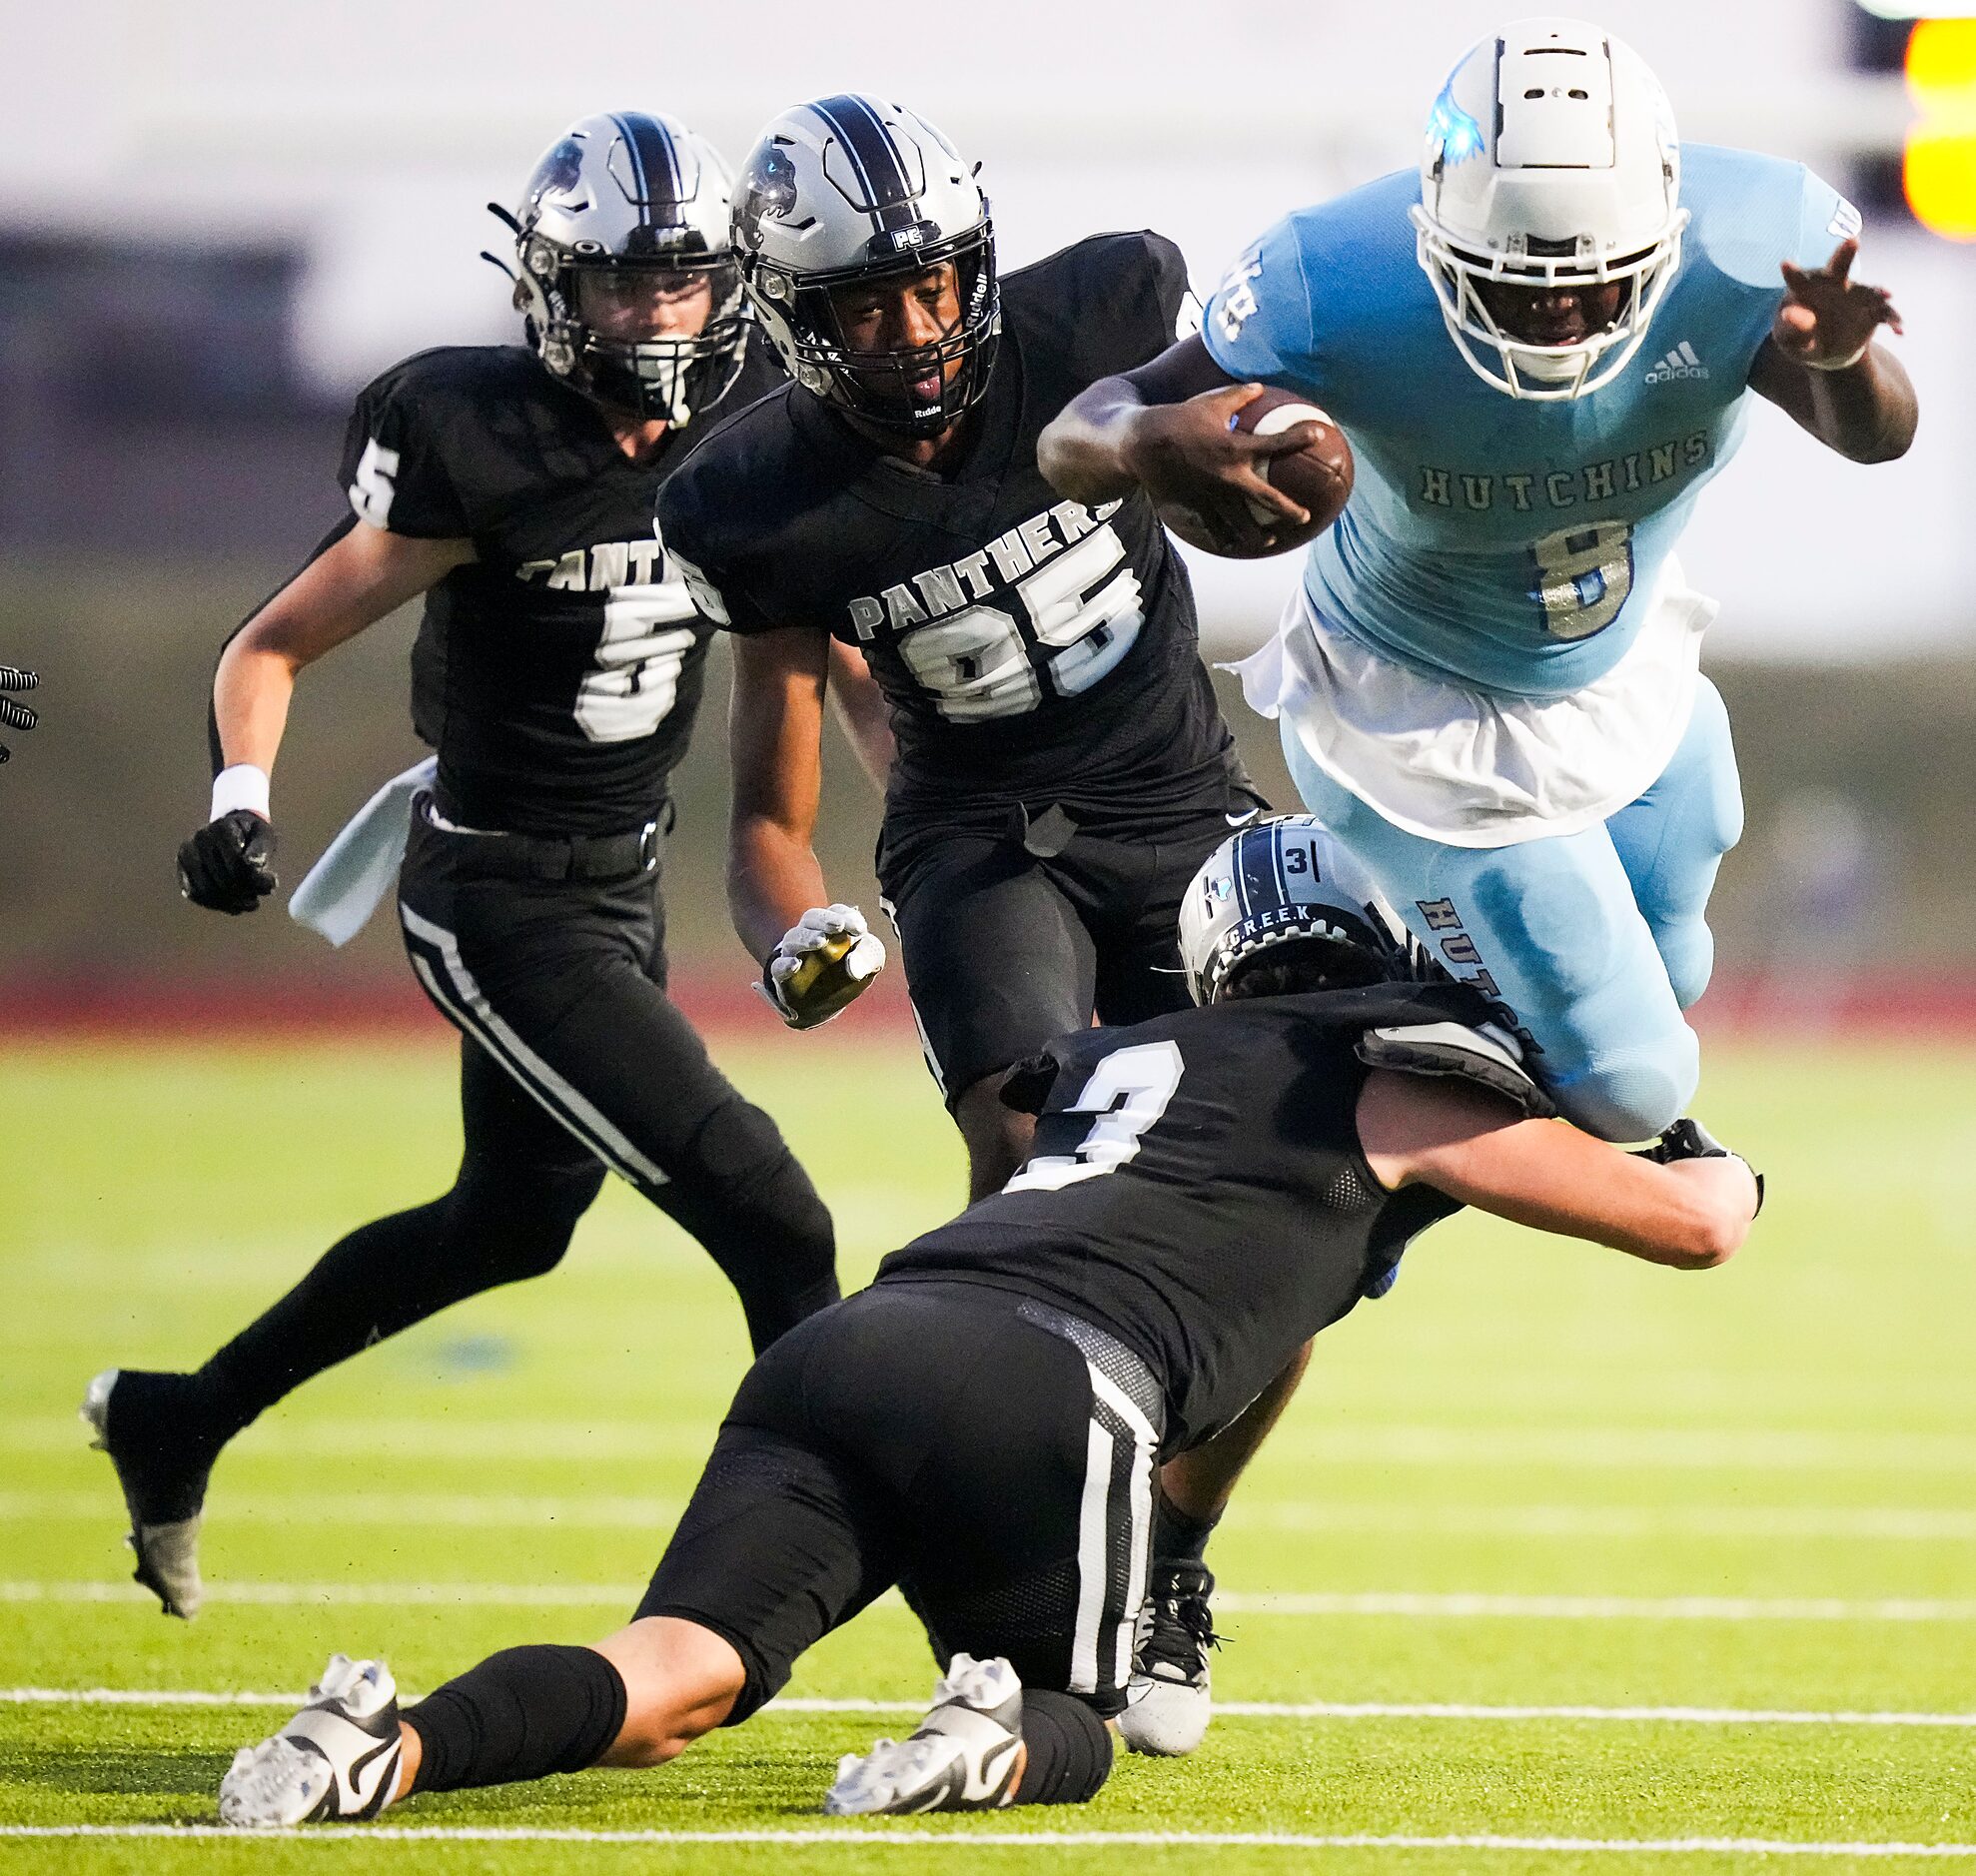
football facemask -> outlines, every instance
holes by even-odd
[[[1433,285],[1450,337],[1478,377],[1513,398],[1537,401],[1571,401],[1612,381],[1635,353],[1678,267],[1687,212],[1678,206],[1679,148],[1670,107],[1657,81],[1629,47],[1581,21],[1543,18],[1515,22],[1472,49],[1450,77],[1431,113],[1421,167],[1422,202],[1410,211],[1418,236],[1417,259]]]
[[[1195,1003],[1205,1005],[1219,1000],[1239,966],[1274,946],[1333,952],[1342,974],[1366,982],[1409,977],[1409,951],[1371,876],[1315,816],[1288,816],[1247,827],[1223,842],[1198,871],[1183,902],[1179,932],[1182,961]]]
[[[681,426],[724,394],[739,369],[747,322],[729,235],[730,193],[726,169],[707,141],[671,119],[637,112],[586,117],[570,128],[535,166],[516,213],[494,209],[515,232],[514,304],[523,315],[530,343],[548,371],[609,411]]]
[[[870,425],[915,436],[938,436],[984,394],[1001,324],[992,227],[985,199],[951,144],[924,120],[894,104],[848,94],[793,108],[769,124],[744,167],[735,216],[735,237],[745,288],[765,329],[797,383]],[[900,283],[950,266],[953,270],[951,315],[938,339],[877,351],[862,349],[840,311],[862,292],[897,292]]]

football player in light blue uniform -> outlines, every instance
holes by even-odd
[[[1138,372],[1094,386],[1042,438],[1044,471],[1076,500],[1103,500],[1143,483],[1176,529],[1227,552],[1271,552],[1309,517],[1261,471],[1320,433],[1307,422],[1261,437],[1235,430],[1236,414],[1267,385],[1308,399],[1351,440],[1357,480],[1343,516],[1313,544],[1279,638],[1243,668],[1251,703],[1280,720],[1303,800],[1359,854],[1430,953],[1501,998],[1538,1052],[1532,1063],[1569,1119],[1608,1140],[1646,1139],[1671,1124],[1694,1092],[1699,1051],[1682,1012],[1704,989],[1713,957],[1704,909],[1720,859],[1741,831],[1740,793],[1721,699],[1698,670],[1699,636],[1715,607],[1685,586],[1672,549],[1698,492],[1737,449],[1754,391],[1851,460],[1884,462],[1906,450],[1916,415],[1907,376],[1872,338],[1897,320],[1885,293],[1849,281],[1858,214],[1800,165],[1678,141],[1666,96],[1634,52],[1592,25],[1546,17],[1513,23],[1467,54],[1433,105],[1422,166],[1286,217],[1236,263],[1209,306],[1202,333]]]

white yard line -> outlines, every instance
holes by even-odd
[[[1631,1724],[1680,1724],[1722,1726],[1845,1726],[1955,1729],[1976,1729],[1976,1712],[1831,1711],[1688,1707],[1373,1702],[1216,1702],[1218,1717],[1341,1720],[1406,1719],[1498,1722],[1561,1720]],[[0,1687],[0,1705],[298,1708],[307,1696],[300,1692],[164,1689]],[[887,1715],[920,1713],[924,1702],[853,1697],[783,1697],[762,1708],[763,1715],[858,1714]]]
[[[1218,1593],[1214,1605],[1222,1612],[1287,1616],[1397,1616],[1440,1619],[1770,1620],[1889,1623],[1976,1622],[1976,1599],[1792,1597],[1781,1598],[1512,1595],[1470,1593]],[[318,1583],[250,1581],[216,1585],[208,1590],[208,1601],[266,1605],[432,1605],[631,1608],[642,1585],[455,1583]],[[116,1582],[0,1580],[0,1603],[152,1603],[152,1598],[134,1585]]]
[[[1329,1466],[1440,1465],[1496,1469],[1537,1465],[1597,1469],[1662,1469],[1855,1470],[1879,1473],[1976,1473],[1976,1437],[1963,1433],[1660,1426],[1515,1426],[1381,1424],[1282,1428],[1270,1448],[1279,1459],[1321,1459]],[[690,1433],[642,1421],[542,1421],[530,1423],[309,1417],[256,1425],[241,1446],[268,1454],[371,1458],[375,1453],[469,1458],[570,1460],[638,1457],[710,1446],[712,1425]],[[75,1449],[82,1436],[69,1415],[61,1413],[0,1419],[0,1449],[37,1452]]]
[[[277,1839],[346,1845],[437,1842],[662,1845],[772,1844],[979,1848],[1225,1847],[1300,1850],[1374,1849],[1596,1854],[1725,1855],[1925,1859],[1976,1858],[1976,1843],[1835,1842],[1740,1838],[1605,1839],[1532,1836],[1321,1834],[1254,1832],[1012,1830],[966,1827],[934,1829],[903,1823],[884,1827],[846,1826],[840,1829],[618,1830],[542,1827],[359,1825],[310,1829],[244,1831],[214,1824],[0,1825],[0,1838],[86,1839],[177,1838],[258,1842]]]
[[[684,1499],[627,1495],[563,1496],[414,1492],[403,1493],[322,1489],[310,1492],[231,1492],[216,1500],[221,1513],[244,1520],[296,1524],[385,1524],[413,1529],[426,1525],[538,1529],[549,1526],[640,1529],[662,1535],[670,1531],[684,1507]],[[125,1514],[112,1486],[102,1491],[0,1491],[0,1519],[58,1521],[117,1520]]]
[[[1976,1508],[1881,1506],[1827,1508],[1782,1506],[1654,1507],[1539,1504],[1457,1506],[1238,1501],[1233,1526],[1309,1533],[1491,1536],[1510,1538],[1629,1538],[1812,1539],[1915,1542],[1976,1541]],[[319,1489],[308,1493],[224,1490],[215,1502],[220,1513],[240,1518],[291,1524],[367,1523],[531,1528],[550,1526],[668,1530],[683,1508],[683,1499],[629,1494],[540,1495]],[[106,1475],[104,1490],[0,1491],[0,1519],[90,1522],[121,1514]]]

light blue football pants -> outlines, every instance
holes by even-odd
[[[1668,766],[1646,792],[1602,824],[1576,833],[1492,848],[1451,846],[1402,830],[1317,768],[1285,721],[1284,747],[1303,802],[1367,865],[1416,936],[1460,978],[1484,979],[1541,1051],[1530,1064],[1567,1119],[1602,1139],[1629,1142],[1654,1138],[1684,1112],[1698,1081],[1698,1043],[1682,1014],[1706,988],[1714,952],[1704,910],[1722,857],[1741,833],[1743,805],[1725,709],[1713,685],[1700,678],[1689,727]]]

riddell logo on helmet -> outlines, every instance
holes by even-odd
[[[1701,364],[1690,343],[1684,340],[1646,373],[1645,382],[1649,384],[1667,383],[1682,380],[1707,380],[1710,375],[1708,368]]]

